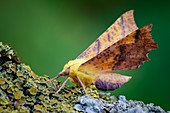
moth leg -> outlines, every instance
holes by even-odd
[[[85,86],[82,82],[81,80],[77,75],[77,78],[83,88],[83,90],[84,90],[86,95],[87,95],[86,88],[85,90]]]
[[[62,89],[63,89],[69,79],[69,76],[64,82],[62,85],[55,94],[58,94],[61,90]]]

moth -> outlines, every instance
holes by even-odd
[[[147,55],[151,49],[157,48],[158,46],[153,40],[151,35],[152,29],[152,25],[150,24],[145,26],[141,28],[138,28],[134,20],[133,10],[131,10],[126,12],[122,15],[97,39],[82,53],[74,60],[69,61],[64,67],[62,71],[55,77],[50,80],[53,80],[61,76],[66,76],[68,77],[57,92],[58,93],[65,85],[68,80],[72,82],[82,86],[85,92],[85,87],[87,87],[93,84],[94,85],[99,89],[104,90],[114,90],[118,88],[131,79],[131,77],[130,76],[126,76],[116,73],[115,72],[119,70],[129,70],[136,69],[142,64],[150,59],[147,56]]]

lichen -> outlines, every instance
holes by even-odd
[[[92,111],[101,113],[112,112],[112,113],[125,110],[127,105],[131,108],[129,112],[133,112],[135,111],[145,109],[140,106],[136,106],[139,104],[144,105],[143,103],[132,101],[128,101],[124,99],[117,98],[106,93],[99,93],[97,89],[93,85],[86,89],[89,96],[84,96],[85,94],[81,87],[73,87],[65,86],[57,95],[56,92],[61,85],[61,81],[55,80],[49,83],[49,77],[45,75],[39,76],[34,73],[29,66],[24,64],[20,62],[19,58],[16,53],[11,47],[0,42],[0,112],[7,113],[49,113],[53,112],[60,113],[71,113],[88,112],[92,113]],[[149,104],[144,107],[151,110],[150,111],[161,109],[163,111],[160,107],[155,107],[151,104]],[[130,102],[131,104],[126,104]]]
[[[77,111],[87,113],[165,113],[165,111],[161,108],[158,106],[154,106],[154,104],[146,104],[146,105],[142,102],[140,101],[126,100],[126,97],[121,95],[111,104],[106,101],[107,100],[101,99],[97,99],[90,97],[86,96],[82,96],[78,98],[78,102],[74,107]],[[109,96],[110,100],[113,100],[111,99],[116,97],[112,96]]]
[[[69,87],[67,86],[63,89],[57,94],[56,93],[56,92],[59,88],[61,86],[61,82],[56,80],[52,81],[53,82],[48,82],[50,78],[49,77],[45,75],[43,76],[39,76],[34,73],[29,66],[22,63],[20,61],[14,50],[10,47],[0,42],[0,110],[6,112],[6,111],[11,112],[37,112],[35,113],[42,112],[57,112],[66,113],[74,111],[74,106],[77,101],[78,97],[84,95],[84,92],[82,88],[76,87]],[[86,89],[89,95],[89,96],[96,97],[96,98],[101,96],[100,95],[97,91],[97,90],[94,86],[90,86],[92,87]]]

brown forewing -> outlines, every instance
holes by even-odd
[[[124,70],[135,69],[145,61],[149,60],[149,57],[148,59],[147,55],[151,49],[156,48],[157,48],[157,45],[153,40],[151,36],[151,33],[152,25],[148,25],[135,31],[130,34],[123,39],[112,45],[101,52],[101,53],[82,64],[79,68],[80,71],[86,72],[93,73],[97,71],[103,71],[120,70]]]
[[[138,27],[136,25],[135,20],[134,22],[133,10],[131,10],[125,13],[116,20],[115,23],[110,26],[97,40],[93,43],[82,53],[77,57],[77,59],[81,59],[82,58],[86,60],[88,60],[94,57],[98,54],[102,52],[102,51],[118,41],[125,37],[134,31],[138,29]]]

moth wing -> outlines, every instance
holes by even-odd
[[[102,51],[110,46],[114,43],[115,43],[128,35],[132,32],[138,29],[138,27],[136,25],[135,20],[134,22],[133,10],[131,10],[125,13],[116,20],[102,35],[95,41],[82,53],[76,58],[78,59],[82,59],[82,58],[86,60],[88,60],[94,57],[98,54],[102,52]]]
[[[114,90],[120,87],[125,83],[129,81],[131,78],[132,77],[121,75],[122,74],[112,73],[105,72],[103,73],[98,73],[96,78],[93,84],[97,87],[96,88],[103,90]]]
[[[148,25],[135,31],[121,40],[107,48],[99,54],[82,64],[80,65],[79,70],[83,72],[87,72],[92,73],[102,71],[121,70],[126,70],[135,69],[145,61],[149,60],[149,57],[148,59],[147,55],[151,49],[156,48],[158,47],[156,43],[153,40],[151,34],[152,28],[152,24]]]

